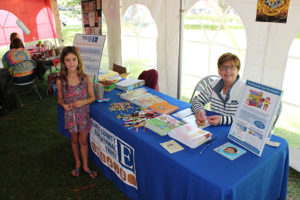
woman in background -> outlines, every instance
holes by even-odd
[[[31,59],[31,56],[28,50],[24,49],[24,45],[20,38],[14,38],[11,44],[11,49],[5,53],[2,59],[2,61],[4,68],[8,68],[11,73],[12,71],[12,67],[16,64],[22,61]]]

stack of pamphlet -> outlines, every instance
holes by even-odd
[[[138,87],[142,86],[146,83],[145,82],[144,80],[132,79],[127,79],[116,83],[115,85],[117,89],[124,90],[131,90]]]
[[[167,135],[170,130],[171,132],[171,130],[181,126],[184,124],[169,115],[164,114],[155,118],[147,120],[146,123],[145,127],[157,133],[162,136]]]
[[[209,132],[198,128],[190,124],[184,124],[184,125],[177,128],[171,130],[168,134],[169,136],[182,143],[190,147],[191,148],[195,148],[207,141],[211,139],[212,134]]]

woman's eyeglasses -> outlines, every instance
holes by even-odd
[[[220,66],[219,69],[222,71],[226,71],[227,70],[232,71],[237,67],[233,65],[229,66],[223,65],[224,66]]]

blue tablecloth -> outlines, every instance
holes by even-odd
[[[233,161],[230,160],[214,152],[213,149],[227,142],[232,142],[227,137],[230,126],[207,127],[207,130],[217,137],[203,154],[199,153],[203,146],[193,149],[181,144],[185,150],[171,154],[169,153],[159,144],[171,140],[169,136],[161,136],[147,129],[146,132],[141,128],[136,132],[132,129],[123,126],[122,121],[115,118],[120,112],[107,111],[111,103],[118,102],[123,102],[117,94],[123,92],[116,89],[105,94],[105,98],[110,98],[110,102],[106,103],[94,103],[90,105],[91,114],[92,118],[109,131],[133,147],[134,152],[137,188],[124,184],[116,174],[102,163],[98,156],[89,149],[89,155],[103,173],[109,179],[126,195],[131,199],[154,200],[196,199],[213,200],[265,200],[286,199],[289,164],[289,153],[287,141],[280,137],[273,135],[271,140],[282,144],[277,148],[266,145],[260,158],[249,151],[245,154]],[[170,103],[178,106],[181,110],[191,105],[153,90],[147,88],[148,91],[166,100]],[[58,120],[59,132],[69,137],[68,132],[63,128],[64,124],[64,110],[59,106],[58,109]]]

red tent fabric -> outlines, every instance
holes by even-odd
[[[8,0],[4,1],[1,1],[0,8],[0,46],[10,44],[9,38],[11,33],[14,32],[18,32],[23,42],[29,42],[33,40],[34,37],[37,41],[39,39],[56,38],[57,36],[55,31],[54,24],[52,17],[52,12],[49,0]],[[27,28],[31,31],[29,35],[25,35],[21,29],[17,25],[15,20],[19,19],[25,24]]]

